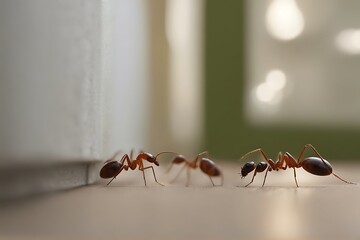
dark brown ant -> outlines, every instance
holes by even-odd
[[[108,185],[119,175],[122,170],[128,171],[128,169],[135,170],[138,165],[138,170],[142,171],[145,185],[146,187],[146,180],[144,170],[151,168],[154,176],[155,182],[164,187],[164,185],[158,182],[155,173],[153,166],[144,167],[143,161],[147,161],[153,163],[157,166],[159,166],[159,162],[157,160],[158,156],[165,153],[171,153],[178,154],[173,152],[161,152],[155,156],[149,153],[142,152],[137,156],[135,160],[131,160],[133,155],[133,150],[130,154],[130,158],[127,153],[122,157],[120,161],[114,160],[116,156],[121,152],[119,151],[114,154],[113,157],[106,161],[105,161],[104,165],[100,171],[100,177],[105,179],[112,178],[107,185]]]
[[[255,169],[251,182],[244,186],[246,187],[249,186],[253,181],[257,173],[260,172],[266,171],[262,186],[264,186],[267,175],[268,172],[274,170],[286,170],[288,166],[289,168],[293,168],[294,172],[294,177],[297,188],[298,184],[296,177],[296,168],[302,168],[308,172],[315,175],[322,176],[333,175],[342,181],[349,184],[356,184],[343,179],[337,175],[332,171],[332,167],[328,161],[324,159],[316,149],[310,144],[306,144],[303,148],[297,160],[289,153],[287,151],[285,154],[279,153],[277,157],[277,161],[275,162],[267,157],[267,156],[261,148],[251,151],[242,156],[240,160],[255,152],[260,152],[266,161],[267,162],[261,162],[255,165],[255,162],[248,162],[241,168],[241,172],[242,178],[246,177],[248,173],[252,172]],[[313,150],[318,157],[309,157],[302,160],[301,159],[307,147]]]
[[[214,187],[215,185],[211,177],[215,177],[220,176],[221,178],[221,187],[223,184],[223,175],[220,169],[213,161],[208,158],[209,153],[206,151],[197,155],[195,159],[191,161],[186,159],[183,155],[179,155],[174,158],[171,163],[167,171],[168,172],[169,172],[174,164],[179,164],[184,163],[184,165],[181,169],[176,176],[173,181],[177,180],[176,179],[186,167],[187,169],[187,179],[186,186],[189,186],[190,180],[190,169],[194,169],[199,168],[208,176]]]

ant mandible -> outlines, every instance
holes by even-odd
[[[221,178],[221,187],[223,184],[223,175],[220,169],[213,161],[208,158],[209,153],[206,151],[197,155],[195,159],[191,161],[186,159],[183,155],[179,155],[174,158],[171,163],[167,171],[168,172],[169,172],[174,164],[179,164],[184,163],[184,165],[173,180],[174,181],[181,173],[186,167],[187,169],[187,177],[186,186],[189,186],[190,180],[190,169],[194,169],[199,168],[208,176],[214,187],[215,185],[211,177],[215,177],[220,176]]]
[[[248,173],[252,172],[255,169],[251,182],[244,186],[246,187],[249,186],[253,181],[257,173],[260,172],[266,171],[262,186],[264,186],[267,175],[269,171],[276,170],[286,170],[288,166],[288,168],[293,168],[295,182],[297,187],[299,187],[296,176],[296,168],[302,168],[308,172],[315,175],[322,176],[333,175],[342,181],[348,184],[356,184],[343,179],[337,175],[332,171],[332,167],[328,161],[324,159],[316,149],[310,144],[306,144],[303,148],[297,160],[289,153],[287,151],[285,154],[279,153],[277,157],[277,161],[275,162],[267,157],[267,156],[261,148],[251,151],[242,156],[240,160],[255,152],[260,152],[266,161],[267,162],[261,162],[255,165],[255,162],[248,162],[241,168],[241,172],[242,178],[246,177]],[[301,159],[307,147],[313,150],[318,157],[309,157],[302,160]]]
[[[100,177],[105,179],[112,178],[107,185],[108,185],[119,175],[122,170],[128,171],[128,169],[134,170],[138,167],[141,172],[142,170],[145,186],[147,186],[146,181],[144,170],[151,168],[154,176],[155,182],[162,186],[165,186],[158,182],[155,173],[153,166],[144,167],[143,161],[147,161],[153,163],[157,166],[159,166],[159,162],[157,160],[158,156],[167,153],[171,153],[178,154],[173,152],[161,152],[154,156],[151,154],[146,152],[142,152],[137,156],[135,160],[131,160],[133,155],[133,149],[130,154],[130,158],[127,153],[122,157],[120,161],[114,160],[116,156],[120,153],[120,151],[116,152],[113,157],[106,161],[105,161],[104,165],[100,171]]]

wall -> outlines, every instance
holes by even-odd
[[[98,164],[119,149],[126,151],[133,147],[146,146],[147,117],[147,58],[146,5],[144,1],[132,1],[62,0],[56,1],[36,0],[32,1],[20,0],[5,0],[0,2],[0,108],[1,112],[0,127],[0,198],[18,196],[57,189],[63,189],[91,183],[98,179]]]
[[[20,0],[5,0],[0,2],[0,107],[1,111],[0,130],[0,148],[1,196],[19,195],[47,190],[72,187],[92,182],[97,178],[88,171],[92,162],[100,159],[102,153],[101,84],[101,67],[100,63],[102,6],[99,0],[70,0],[54,1],[36,0],[32,1]]]
[[[2,157],[1,165],[9,163],[6,159],[18,162],[37,161],[41,159],[49,159],[66,161],[76,159],[94,159],[99,158],[101,151],[101,128],[99,115],[100,109],[100,70],[99,66],[101,5],[98,1],[52,1],[36,0],[31,2],[23,0],[12,1],[8,0],[0,2],[0,28],[1,34],[0,75],[1,107],[2,115],[0,127],[0,150]]]
[[[125,1],[104,1],[103,8],[104,15],[103,22],[103,60],[103,99],[104,117],[103,121],[104,139],[104,158],[108,157],[118,150],[128,152],[133,148],[136,150],[144,149],[149,151],[148,136],[150,126],[149,121],[151,94],[148,89],[150,85],[149,79],[148,42],[148,16],[147,3],[142,0],[127,0]]]

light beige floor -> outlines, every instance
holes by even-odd
[[[292,171],[269,173],[265,188],[259,188],[264,174],[261,174],[251,187],[242,188],[250,179],[240,179],[238,165],[224,165],[225,185],[222,187],[211,187],[210,180],[199,171],[192,171],[192,185],[187,188],[183,186],[184,175],[174,184],[162,187],[153,182],[151,173],[146,174],[150,186],[144,188],[140,172],[127,172],[121,175],[107,188],[104,183],[54,194],[0,208],[0,239],[153,239],[360,239],[360,185],[347,185],[333,177],[317,177],[300,170],[298,174],[299,188],[295,187]],[[346,165],[334,164],[335,172],[347,179],[360,183],[360,165]],[[172,172],[170,176],[162,174],[161,169],[156,169],[160,181],[166,184],[177,171]]]

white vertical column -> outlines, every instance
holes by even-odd
[[[108,1],[105,6],[110,17],[106,20],[104,25],[107,36],[105,50],[105,67],[106,83],[104,87],[104,119],[103,123],[104,133],[104,155],[108,156],[117,150],[128,151],[132,148],[138,149],[147,147],[148,115],[148,51],[147,16],[146,1],[139,0]]]

